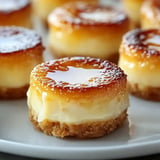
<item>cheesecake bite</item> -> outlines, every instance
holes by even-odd
[[[79,2],[75,3],[70,3],[64,6],[56,8],[49,16],[48,20],[49,26],[49,46],[53,54],[56,58],[78,56],[86,56],[98,58],[107,59],[113,62],[117,62],[118,56],[118,51],[122,36],[128,31],[130,27],[130,23],[128,18],[126,14],[112,7],[97,5],[99,4],[93,5],[90,4]]]
[[[120,56],[119,65],[124,71],[127,75],[128,77],[128,81],[129,89],[132,94],[145,99],[151,100],[160,101],[160,80],[159,76],[160,70],[160,30],[154,29],[147,30],[143,30],[137,29],[139,30],[134,30],[127,33],[123,38],[123,40],[120,49]]]
[[[12,99],[21,98],[26,96],[26,92],[28,88],[29,83],[29,79],[30,73],[34,66],[40,63],[42,63],[43,59],[43,57],[42,53],[44,48],[43,47],[41,42],[41,38],[35,32],[31,30],[18,27],[0,27],[0,80],[0,99]]]
[[[30,119],[34,126],[46,134],[62,138],[66,137],[91,138],[100,137],[106,135],[120,127],[123,124],[127,117],[128,99],[128,91],[126,85],[126,76],[120,68],[114,64],[108,61],[94,58],[74,57],[70,58],[64,58],[43,63],[35,67],[31,73],[29,89],[27,93]]]
[[[30,0],[0,0],[0,26],[19,26],[23,27],[30,28],[32,27],[31,14],[31,5]]]

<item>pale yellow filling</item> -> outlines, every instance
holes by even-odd
[[[148,63],[147,61],[144,61],[144,63],[138,63],[130,62],[124,59],[125,58],[120,58],[119,65],[124,71],[127,75],[127,80],[128,78],[129,83],[134,84],[139,84],[142,88],[147,86],[154,87],[160,87],[160,79],[159,70],[158,70],[156,65],[150,65]],[[148,65],[151,66],[149,68]],[[147,65],[147,69],[146,68]]]
[[[93,37],[92,33],[89,31],[87,32],[91,34],[83,35],[83,31],[79,31],[78,36],[73,30],[69,31],[67,30],[62,31],[58,31],[51,29],[50,28],[49,39],[49,44],[52,49],[59,52],[56,52],[56,54],[63,54],[66,56],[88,56],[102,58],[106,58],[111,56],[118,52],[119,45],[121,40],[121,36],[116,34],[114,37],[114,35],[110,36],[108,33],[98,34]]]
[[[30,73],[33,68],[37,63],[35,59],[35,61],[31,60],[33,62],[30,62],[26,64],[23,65],[25,66],[20,66],[24,64],[19,65],[21,64],[9,65],[8,67],[7,65],[3,66],[0,67],[0,76],[1,74],[0,81],[0,87],[11,88],[17,88],[22,87],[29,84],[29,81]]]
[[[122,95],[118,95],[113,98],[115,99],[108,100],[106,97],[101,99],[88,100],[80,99],[78,101],[74,100],[67,101],[63,99],[59,96],[53,95],[51,96],[47,94],[49,93],[43,92],[41,96],[37,90],[33,87],[30,87],[27,94],[28,98],[28,105],[35,113],[38,117],[38,121],[40,122],[44,120],[72,123],[80,123],[88,121],[107,120],[109,120],[118,116],[125,110],[127,109],[128,105],[128,94],[126,93]]]

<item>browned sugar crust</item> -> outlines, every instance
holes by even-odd
[[[26,93],[28,88],[28,85],[25,85],[25,86],[18,88],[12,88],[0,87],[0,99],[4,99],[4,100],[8,99],[12,100],[10,99],[16,99],[25,98],[26,97]]]
[[[73,26],[108,26],[113,27],[114,25],[118,26],[122,23],[128,22],[128,16],[123,12],[113,7],[99,5],[95,4],[92,5],[87,3],[81,2],[76,2],[74,3],[69,3],[61,7],[58,7],[54,10],[51,13],[48,18],[49,23],[56,25],[59,23],[66,25],[69,24]],[[84,13],[94,13],[96,12],[104,14],[102,15],[107,15],[109,11],[116,15],[112,15],[110,19],[106,18],[105,20],[100,20],[102,19],[97,17],[94,19],[90,18],[83,15],[82,17],[83,12]],[[53,18],[54,16],[54,20]]]
[[[35,128],[43,132],[48,135],[52,136],[61,137],[59,138],[69,137],[86,138],[94,138],[103,136],[108,134],[114,131],[122,126],[127,117],[127,111],[125,110],[124,112],[114,119],[108,120],[98,121],[94,121],[86,122],[79,124],[73,124],[57,122],[46,120],[39,122],[37,121],[37,117],[32,109],[29,110],[29,115],[30,119],[33,124]]]
[[[146,40],[151,38],[155,36],[160,36],[160,30],[155,29],[143,30],[139,29],[135,29],[135,30],[130,31],[123,36],[123,40],[122,43],[127,51],[125,53],[126,55],[136,57],[149,58],[153,56],[160,56],[160,51],[152,48],[147,47],[150,45],[157,46],[159,46],[158,44],[154,43],[147,43],[145,42]]]
[[[134,83],[133,84],[128,82],[128,86],[130,93],[134,95],[135,96],[148,100],[156,101],[160,101],[160,87],[154,87],[148,86],[143,89],[140,88],[139,85],[140,84]]]

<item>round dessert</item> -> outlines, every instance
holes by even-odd
[[[62,138],[71,136],[81,138],[93,138],[106,135],[120,127],[127,118],[128,98],[128,91],[126,85],[126,76],[120,68],[108,61],[94,58],[74,57],[70,58],[66,57],[58,60],[49,61],[35,67],[31,73],[30,82],[30,87],[27,94],[28,96],[28,102],[30,118],[34,126],[49,135],[53,135]]]
[[[128,14],[132,21],[132,24],[131,24],[133,28],[141,26],[140,25],[140,10],[142,5],[145,0],[122,0],[123,5],[125,10]]]
[[[122,36],[125,33],[129,30],[130,23],[128,18],[126,14],[114,8],[106,6],[95,5],[79,2],[75,3],[71,3],[61,7],[56,8],[49,16],[48,23],[49,21],[49,45],[53,54],[56,58],[76,56],[86,56],[107,59],[111,61],[116,62],[118,58],[118,51]]]
[[[66,3],[70,2],[74,2],[77,0],[32,0],[32,3],[33,9],[35,13],[42,21],[43,22],[47,22],[47,18],[50,12],[57,7],[60,6],[64,5]],[[81,0],[79,1],[84,1],[88,3],[96,3],[99,1],[97,0]]]
[[[31,7],[30,0],[0,0],[0,26],[9,26],[13,25],[18,26],[30,28],[32,27],[31,16]]]
[[[158,0],[148,0],[147,2],[146,0],[142,6],[141,11],[141,25],[143,29],[151,29],[155,28],[159,29],[160,27],[160,1]]]
[[[18,27],[0,27],[0,76],[1,74],[0,83],[0,99],[12,99],[21,98],[26,96],[26,92],[28,88],[29,83],[29,79],[30,73],[34,66],[42,62],[43,59],[42,54],[44,48],[43,48],[40,37],[33,31],[31,30]]]
[[[129,89],[132,94],[145,99],[151,100],[160,101],[160,80],[159,76],[160,70],[160,30],[153,29],[149,30],[141,30],[137,29],[129,32],[123,37],[123,39],[122,43],[120,47],[120,56],[119,65],[124,71],[126,73],[128,77],[128,81]]]

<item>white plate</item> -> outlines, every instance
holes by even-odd
[[[108,136],[101,138],[89,140],[65,139],[61,139],[49,136],[46,135],[34,129],[32,125],[28,119],[28,114],[27,110],[26,100],[10,101],[0,101],[0,151],[22,155],[27,156],[38,157],[42,158],[67,159],[99,159],[120,158],[151,154],[156,153],[160,153],[160,103],[145,101],[138,99],[134,97],[130,97],[130,102],[131,104],[129,110],[129,122],[126,122],[122,128],[113,133]]]

